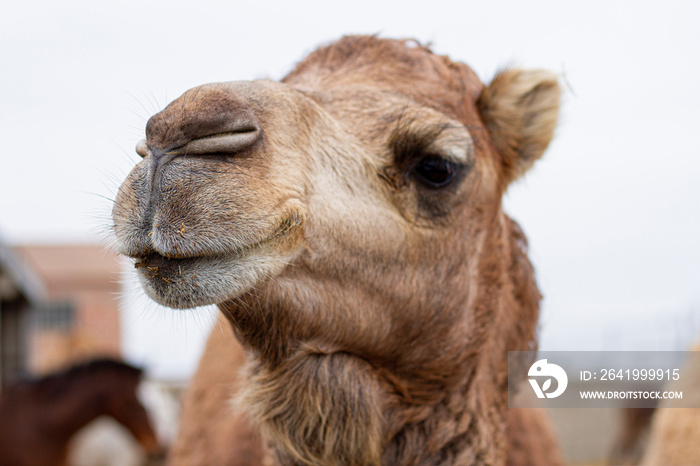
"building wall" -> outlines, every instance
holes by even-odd
[[[29,364],[30,373],[40,374],[62,367],[74,361],[97,356],[120,356],[119,310],[120,266],[117,256],[98,245],[24,245],[16,248],[17,252],[45,283],[48,303],[35,314],[33,329],[30,333]]]

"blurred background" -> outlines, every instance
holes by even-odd
[[[148,379],[159,388],[149,409],[161,412],[160,435],[167,444],[174,436],[178,396],[196,366],[205,339],[216,317],[214,308],[177,312],[154,305],[140,292],[129,266],[104,246],[109,243],[111,205],[119,185],[138,159],[133,146],[143,137],[146,120],[187,89],[208,82],[281,77],[318,45],[351,33],[413,38],[431,45],[435,52],[469,64],[486,83],[504,66],[548,68],[560,74],[564,90],[562,116],[553,144],[532,172],[509,189],[504,202],[506,211],[520,223],[530,242],[530,253],[543,295],[540,342],[542,350],[685,350],[700,338],[700,150],[696,140],[700,121],[700,55],[700,2],[663,2],[491,2],[407,1],[388,3],[361,0],[343,3],[312,1],[279,2],[121,2],[117,5],[83,1],[26,1],[6,7],[0,19],[0,196],[1,384],[25,374],[41,375],[94,355],[114,355],[145,368]],[[590,424],[605,425],[586,439],[561,415],[556,418],[567,454],[573,463],[601,462],[608,454],[617,424],[615,414],[599,412]]]

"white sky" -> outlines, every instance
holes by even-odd
[[[503,65],[541,67],[562,73],[568,86],[556,140],[536,169],[509,191],[505,203],[507,211],[520,222],[530,240],[533,259],[544,295],[542,349],[680,349],[700,332],[700,151],[696,141],[700,124],[700,2],[552,2],[363,1],[337,3],[314,1],[274,2],[120,2],[117,8],[98,1],[28,1],[5,7],[0,19],[0,234],[9,243],[96,241],[109,223],[110,201],[119,183],[137,160],[133,147],[142,137],[146,119],[188,88],[207,82],[280,77],[317,44],[351,33],[378,33],[386,37],[412,37],[433,43],[434,50],[470,64],[485,82]],[[126,307],[125,326],[127,353],[166,375],[186,373],[194,363],[207,324],[203,314],[175,313],[136,301]]]

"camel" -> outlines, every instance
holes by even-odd
[[[552,138],[558,115],[560,89],[555,74],[539,70],[506,69],[485,86],[468,66],[437,55],[413,41],[351,35],[314,51],[280,82],[264,81],[217,83],[190,89],[147,122],[145,139],[136,146],[142,158],[120,188],[112,211],[117,251],[132,258],[144,290],[155,301],[178,310],[216,303],[243,350],[236,366],[235,409],[241,428],[248,426],[259,443],[246,464],[297,465],[497,465],[506,463],[507,351],[535,349],[540,298],[522,230],[503,211],[500,201],[509,184],[524,174],[544,152]],[[173,456],[172,464],[186,463],[186,458]],[[183,430],[192,421],[185,412]]]
[[[623,407],[618,410],[618,414],[620,421],[620,429],[616,435],[607,459],[607,464],[612,466],[635,465],[639,464],[647,444],[650,430],[651,420],[657,407],[653,407]]]
[[[662,400],[652,417],[648,443],[640,464],[644,466],[666,465],[671,466],[680,466],[700,464],[700,409],[692,407],[676,408],[670,407],[670,400]],[[700,344],[693,347],[691,355],[681,370],[681,379],[668,383],[666,390],[681,391],[683,395],[683,401],[686,406],[700,406],[700,394],[698,390],[700,382]]]

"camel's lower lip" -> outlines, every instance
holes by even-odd
[[[134,267],[145,277],[152,280],[162,281],[167,284],[181,282],[184,277],[185,272],[195,269],[199,269],[198,265],[205,264],[213,259],[204,256],[180,258],[167,257],[155,252],[152,252],[137,258]]]
[[[250,250],[246,253],[215,256],[203,256],[180,258],[169,258],[153,252],[137,257],[135,265],[138,271],[139,280],[149,296],[157,302],[168,307],[182,309],[211,304],[217,304],[241,295],[261,282],[279,273],[288,262],[290,258],[282,254],[255,250]]]

